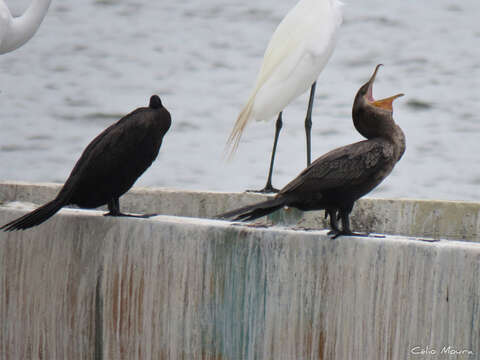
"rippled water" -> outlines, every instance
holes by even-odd
[[[21,49],[0,57],[0,180],[64,181],[84,147],[104,128],[132,109],[146,105],[152,92],[159,94],[172,115],[174,123],[166,137],[159,158],[136,185],[236,191],[264,186],[275,123],[253,123],[248,127],[236,157],[228,164],[222,158],[225,141],[255,79],[265,47],[276,25],[296,1],[290,0],[241,1],[219,0],[155,2],[144,0],[53,0],[49,14],[34,39]],[[480,2],[473,0],[400,1],[359,0],[346,2],[344,21],[338,45],[331,60],[319,79],[314,113],[313,158],[331,149],[361,139],[351,124],[351,106],[356,90],[369,77],[376,63],[385,63],[374,91],[377,98],[403,92],[407,95],[396,103],[395,118],[407,135],[407,152],[390,177],[371,196],[480,200],[480,170],[478,157],[480,136]],[[307,99],[306,93],[284,111],[284,129],[280,138],[274,185],[283,186],[306,165],[303,122]],[[14,12],[20,13],[30,1],[6,0]]]

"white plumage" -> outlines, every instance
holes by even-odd
[[[11,52],[24,44],[31,39],[38,29],[48,10],[51,0],[32,0],[32,2],[28,8],[22,16],[14,18],[11,14],[6,3],[2,0],[0,0],[0,54]]]
[[[269,120],[280,112],[294,99],[304,92],[315,83],[320,73],[328,61],[333,51],[336,41],[338,29],[342,21],[341,2],[337,0],[301,0],[286,16],[278,26],[273,35],[264,54],[263,62],[254,87],[246,104],[238,117],[228,141],[233,153],[238,146],[244,127],[252,120]]]

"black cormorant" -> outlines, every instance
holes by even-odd
[[[400,94],[381,100],[375,100],[372,95],[372,88],[379,66],[378,64],[369,81],[360,88],[356,95],[353,106],[352,116],[355,128],[367,139],[359,142],[335,149],[318,158],[280,191],[273,199],[228,212],[218,216],[219,218],[246,221],[255,219],[287,206],[297,208],[304,211],[324,209],[330,217],[331,233],[336,236],[343,235],[354,235],[350,229],[349,216],[354,206],[354,202],[372,190],[388,176],[405,151],[405,137],[403,131],[394,121],[392,104],[395,99],[404,94]],[[338,225],[338,218],[341,218],[343,227],[341,231]]]
[[[171,118],[169,112],[164,108],[160,99],[156,94],[150,97],[149,106],[136,109],[106,129],[100,134],[88,145],[75,165],[69,177],[55,199],[27,214],[1,227],[4,231],[23,230],[38,225],[45,221],[66,205],[76,205],[81,208],[94,208],[107,204],[109,211],[106,215],[111,216],[137,216],[120,213],[119,197],[128,191],[136,181],[152,163],[157,156],[164,136],[171,124]]]

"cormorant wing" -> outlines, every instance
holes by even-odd
[[[149,108],[138,108],[107,128],[90,142],[75,165],[63,189],[74,189],[77,182],[82,180],[84,177],[93,175],[99,178],[111,172],[115,172],[115,169],[122,166],[122,162],[125,161],[125,155],[135,151],[136,146],[149,134],[149,130],[146,125],[148,122],[153,120],[155,114],[151,112]]]
[[[393,147],[390,143],[382,139],[378,139],[366,140],[335,149],[322,156],[316,160],[280,191],[279,195],[287,195],[292,192],[299,193],[311,193],[320,192],[331,189],[373,181],[372,177],[378,176],[382,176],[380,169],[389,163],[394,156]],[[389,174],[383,174],[384,177]]]

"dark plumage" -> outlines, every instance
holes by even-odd
[[[23,230],[40,224],[45,221],[66,205],[76,205],[82,208],[95,208],[108,203],[109,212],[105,215],[116,216],[134,216],[121,213],[119,207],[119,197],[128,191],[136,181],[157,157],[163,137],[170,127],[171,119],[169,112],[163,107],[160,98],[154,94],[150,99],[149,107],[138,108],[106,129],[100,134],[88,145],[75,165],[69,177],[55,199],[33,211],[1,227],[4,231]]]
[[[359,89],[355,98],[352,114],[354,124],[357,130],[368,139],[333,150],[317,159],[279,192],[273,199],[232,211],[218,216],[222,218],[245,221],[252,220],[268,214],[285,206],[294,207],[304,211],[325,209],[330,218],[332,232],[336,235],[352,235],[349,223],[349,215],[353,208],[354,202],[369,192],[388,176],[405,151],[405,137],[399,126],[393,121],[392,101],[403,94],[396,95],[386,99],[375,101],[372,95],[372,88],[379,66],[377,66],[374,73],[368,82]],[[337,223],[339,217],[344,227],[340,230]]]

